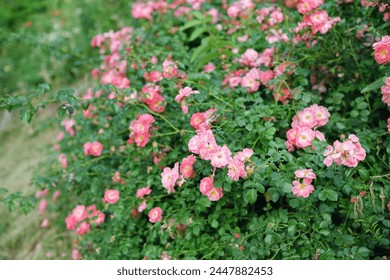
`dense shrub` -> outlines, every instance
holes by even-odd
[[[61,131],[56,146],[58,161],[48,163],[47,175],[35,178],[43,215],[56,215],[50,222],[51,226],[66,227],[74,236],[72,257],[88,259],[365,259],[386,258],[389,251],[390,205],[388,106],[388,63],[390,59],[390,42],[385,31],[388,27],[387,4],[373,4],[357,1],[288,0],[284,1],[219,1],[189,0],[185,1],[154,1],[133,3],[128,26],[93,37],[91,44],[101,53],[101,64],[93,67],[92,73],[99,81],[80,97],[75,97],[72,91],[59,91],[54,99],[66,102],[59,109]],[[16,100],[3,99],[6,109],[23,106],[29,120],[32,111]]]

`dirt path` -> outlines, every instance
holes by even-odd
[[[32,126],[22,124],[17,117],[13,116],[13,120],[6,130],[0,132],[0,187],[6,188],[11,192],[20,191],[24,193],[34,193],[33,187],[29,187],[29,183],[35,170],[39,163],[43,161],[48,153],[48,148],[54,141],[56,134],[55,130],[47,130],[41,133],[36,134]],[[25,215],[19,210],[10,213],[4,205],[0,204],[0,259],[67,259],[70,257],[61,249],[65,246],[60,233],[56,233],[53,229],[43,229],[39,226],[44,218],[36,210],[32,210],[29,214]],[[35,124],[49,116],[52,112],[47,112],[35,119]]]

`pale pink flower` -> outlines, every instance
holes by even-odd
[[[229,149],[225,144],[223,147],[217,147],[215,151],[215,152],[210,155],[211,161],[211,165],[215,167],[220,168],[224,167],[228,165],[228,160],[231,155],[231,151]]]
[[[210,23],[215,24],[218,22],[219,12],[216,8],[212,8],[206,13],[212,17],[212,22]]]
[[[212,177],[204,177],[200,182],[200,191],[203,195],[207,196],[207,193],[213,188],[214,188],[213,184],[214,182],[214,178]]]
[[[314,111],[309,107],[310,108],[306,108],[303,110],[298,112],[297,116],[298,118],[299,125],[302,126],[311,128],[315,126],[316,124],[316,119]]]
[[[228,175],[232,180],[237,181],[238,181],[240,177],[245,178],[246,178],[247,174],[245,170],[245,166],[243,162],[236,157],[232,158],[230,157],[228,160]]]
[[[183,101],[184,99],[189,97],[192,94],[199,94],[199,91],[197,90],[192,90],[192,88],[187,86],[185,88],[181,88],[179,91],[179,94],[175,97],[175,101],[179,103]]]
[[[50,224],[49,220],[46,218],[42,221],[41,226],[43,228],[47,228]]]
[[[114,204],[119,200],[120,196],[120,194],[118,190],[110,189],[111,190],[106,190],[104,196],[105,201],[110,204]]]
[[[148,195],[153,191],[150,188],[150,186],[146,186],[146,187],[138,189],[136,193],[136,197],[138,198],[142,198],[147,195]]]
[[[68,167],[68,163],[66,155],[62,153],[62,154],[59,155],[59,161],[61,164],[63,168],[67,168]]]
[[[44,214],[44,212],[45,212],[48,205],[48,203],[46,199],[42,199],[40,202],[38,207],[40,214]]]
[[[244,54],[240,57],[239,62],[241,65],[246,66],[252,67],[256,67],[260,66],[259,55],[259,53],[253,49],[249,48],[251,49],[247,49]]]
[[[206,194],[206,195],[210,201],[217,201],[223,197],[223,192],[222,188],[218,188],[212,187]]]
[[[296,139],[296,146],[299,148],[305,148],[311,145],[315,137],[315,133],[314,132],[311,128],[305,127],[300,127],[300,129],[298,131]]]
[[[79,235],[83,235],[89,232],[90,230],[90,224],[84,221],[85,222],[82,222],[76,230],[76,233]]]
[[[176,162],[173,169],[166,167],[164,168],[162,173],[161,174],[161,180],[163,187],[167,189],[168,193],[175,192],[174,186],[179,178],[179,164],[180,163]]]
[[[143,203],[140,203],[137,210],[139,211],[137,212],[143,212],[147,207],[147,205],[145,201],[141,202]]]
[[[121,181],[120,172],[118,171],[117,170],[114,174],[113,178],[112,176],[112,181],[116,183],[119,183]]]
[[[255,68],[253,68],[242,78],[241,82],[241,86],[244,87],[246,87],[248,92],[254,92],[258,90],[260,86],[260,77],[261,73],[259,69]]]
[[[207,63],[204,67],[203,72],[208,73],[212,72],[216,69],[215,65],[211,62]]]
[[[87,219],[87,213],[85,205],[77,205],[73,210],[72,215],[75,219],[77,223],[78,222],[83,221],[86,217]]]
[[[304,182],[302,182],[302,183],[296,180],[294,181],[293,182],[293,186],[292,191],[294,195],[298,197],[302,197],[307,198],[314,190],[314,186],[308,183]]]
[[[72,259],[75,260],[80,260],[82,259],[82,255],[81,254],[77,249],[73,248],[72,250],[72,254],[70,255],[72,255]]]
[[[164,60],[162,67],[163,67],[163,73],[162,73],[164,78],[166,78],[171,79],[175,77],[179,77],[178,69],[176,63],[172,61],[168,60]]]
[[[154,11],[153,7],[149,4],[143,3],[134,3],[132,7],[132,16],[137,19],[147,19],[151,21],[153,20],[152,15],[153,11]]]
[[[302,169],[300,170],[296,170],[294,173],[297,178],[304,178],[315,179],[316,177],[315,172],[314,174],[312,169]]]
[[[162,220],[162,215],[163,211],[162,210],[160,207],[156,207],[152,209],[151,209],[148,215],[149,219],[150,222],[153,223],[158,222]]]

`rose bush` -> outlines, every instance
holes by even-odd
[[[380,2],[301,0],[271,1],[240,0],[236,1],[209,1],[203,0],[163,1],[133,2],[129,25],[93,37],[91,46],[99,49],[102,63],[93,68],[91,73],[98,81],[78,98],[70,91],[59,91],[53,99],[65,102],[59,109],[61,131],[55,148],[58,160],[48,163],[47,175],[35,178],[35,185],[46,193],[41,199],[47,201],[49,196],[56,194],[56,202],[45,206],[42,217],[52,212],[51,226],[66,227],[74,237],[71,256],[75,259],[363,259],[387,258],[390,247],[389,165],[390,161],[388,118],[387,96],[390,54],[388,50],[387,16],[379,17],[380,13],[387,13],[388,5]],[[29,116],[47,101],[39,98],[39,107],[26,106],[19,100],[3,100],[5,108],[23,107],[22,116]]]

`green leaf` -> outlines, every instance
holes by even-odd
[[[20,118],[23,123],[29,123],[31,119],[31,114],[30,112],[25,110],[21,110],[20,113]]]
[[[252,204],[256,202],[257,198],[257,190],[255,189],[250,189],[246,191],[244,195],[244,199],[247,203]]]
[[[203,53],[211,47],[207,44],[203,44],[201,45],[195,49],[191,57],[190,62],[191,63],[192,63]]]
[[[289,202],[289,204],[292,208],[296,208],[299,207],[300,203],[299,199],[293,198],[295,199],[291,199]]]
[[[327,190],[327,198],[332,201],[337,201],[338,197],[338,196],[337,192],[336,192],[332,190]]]
[[[213,221],[212,219],[211,226],[211,227],[216,228],[218,228],[219,222],[218,221],[214,219]]]
[[[363,89],[361,92],[361,93],[365,93],[371,91],[379,89],[384,83],[384,78],[382,77],[378,79],[372,83],[368,85],[364,88]]]
[[[191,34],[191,35],[188,41],[190,42],[194,40],[204,33],[205,32],[208,30],[204,27],[202,27],[195,29]]]
[[[192,20],[188,22],[184,25],[181,27],[180,27],[179,31],[183,31],[194,26],[198,25],[202,23],[203,22],[197,19],[193,19],[195,20]]]

